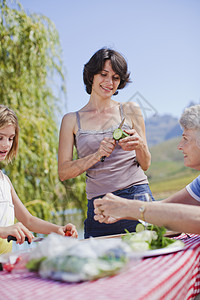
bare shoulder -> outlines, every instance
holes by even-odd
[[[74,112],[72,113],[68,113],[63,116],[61,126],[61,130],[62,128],[64,129],[68,131],[68,130],[73,131],[73,134],[76,130],[77,122],[76,117],[76,113]]]
[[[125,115],[126,114],[132,114],[134,115],[139,113],[140,114],[141,114],[141,110],[139,105],[135,102],[131,101],[127,102],[126,101],[123,105]]]
[[[125,102],[123,105],[124,114],[129,124],[131,121],[132,127],[137,128],[135,127],[140,126],[142,125],[144,120],[143,117],[140,107],[136,102],[128,101],[130,102]]]
[[[72,113],[68,113],[63,116],[62,121],[63,122],[68,122],[66,123],[71,122],[69,123],[74,122],[76,121],[76,113],[74,112],[70,112]]]

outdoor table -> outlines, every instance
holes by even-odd
[[[0,299],[38,300],[43,299],[53,300],[57,299],[84,300],[101,300],[112,299],[155,300],[168,299],[172,300],[177,299],[183,300],[192,299],[200,293],[200,235],[190,235],[190,238],[183,234],[179,238],[185,242],[186,246],[184,250],[168,254],[152,257],[144,258],[137,262],[132,262],[127,270],[115,276],[101,279],[89,282],[73,283],[69,283],[43,279],[33,273],[14,273],[0,272]]]

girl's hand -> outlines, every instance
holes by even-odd
[[[102,141],[101,140],[100,146],[97,152],[97,154],[99,158],[100,161],[100,158],[104,156],[109,157],[114,149],[116,144],[116,141],[112,138],[105,137]]]
[[[57,233],[64,236],[70,236],[76,238],[78,237],[78,235],[75,225],[74,225],[70,223],[68,223],[68,224],[64,226],[60,226]]]
[[[26,237],[28,238],[28,242],[31,243],[34,236],[33,235],[21,222],[19,222],[15,224],[10,226],[4,227],[0,227],[0,237],[4,239],[5,239],[9,236],[7,235],[11,235],[15,237],[16,237],[17,241],[15,242],[18,244],[23,244],[25,240],[25,236]]]
[[[142,138],[139,135],[135,129],[130,129],[132,130],[126,130],[124,131],[130,135],[130,136],[124,138],[119,140],[118,144],[121,146],[124,151],[129,151],[141,149],[144,147],[144,142]]]

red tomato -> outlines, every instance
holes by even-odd
[[[65,234],[65,236],[72,236],[72,233],[70,231],[66,231]]]
[[[13,264],[9,263],[5,263],[3,266],[3,270],[9,272],[11,272],[13,270],[14,266]]]

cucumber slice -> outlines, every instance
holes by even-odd
[[[128,136],[130,136],[128,134],[121,129],[120,128],[116,128],[118,129],[115,129],[113,133],[113,137],[115,140],[119,140]]]
[[[116,140],[118,140],[122,138],[123,131],[120,129],[115,129],[113,133],[113,138]]]
[[[137,233],[145,230],[145,228],[143,224],[139,223],[138,223],[135,230],[136,232]]]

